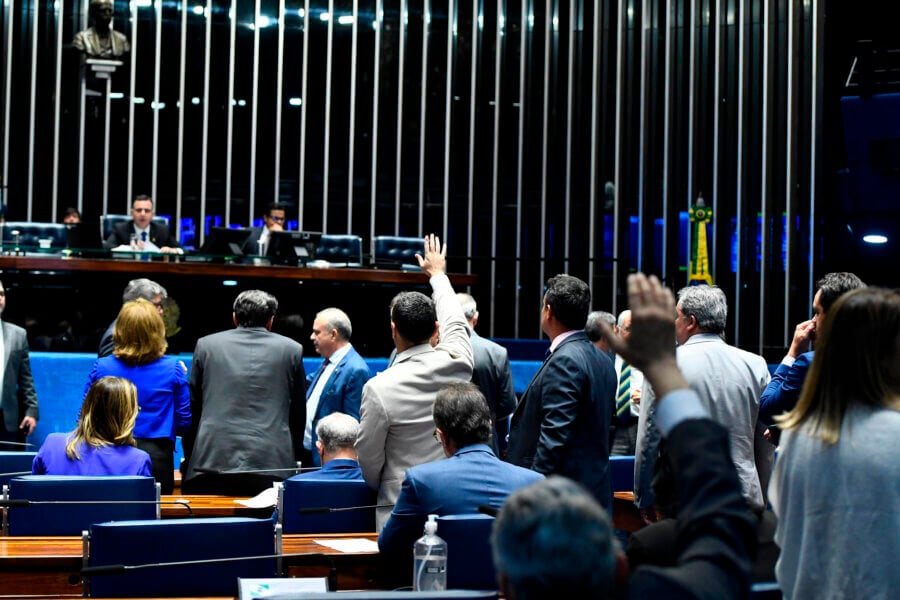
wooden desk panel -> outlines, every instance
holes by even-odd
[[[161,501],[170,502],[183,499],[188,501],[191,511],[179,504],[162,504],[160,508],[161,518],[215,517],[232,517],[236,516],[260,518],[265,518],[272,515],[274,508],[250,508],[235,502],[239,500],[247,500],[247,497],[220,496],[210,495],[189,495],[178,494],[174,495],[161,495]]]

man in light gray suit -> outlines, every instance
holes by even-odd
[[[397,354],[392,366],[368,381],[363,389],[360,416],[360,431],[356,446],[363,475],[368,485],[378,491],[377,504],[392,504],[396,502],[407,469],[412,466],[445,458],[442,446],[434,436],[435,430],[432,409],[437,392],[453,382],[469,382],[472,376],[473,354],[465,319],[445,271],[447,250],[433,234],[425,238],[424,256],[417,255],[419,265],[430,277],[434,300],[418,292],[404,292],[397,295],[391,303],[391,328]],[[381,508],[376,514],[376,528],[380,532],[391,513],[391,508]],[[438,329],[440,341],[433,348],[429,342]]]
[[[0,397],[0,442],[24,443],[26,437],[34,431],[39,417],[38,399],[34,387],[29,358],[29,351],[25,329],[2,321],[2,331],[0,331],[0,357],[3,357],[3,368],[0,372],[0,389],[3,393]],[[6,304],[6,290],[0,281],[0,315],[4,311]],[[16,449],[10,445],[0,443],[0,450]]]
[[[774,457],[774,447],[763,438],[764,427],[758,423],[759,399],[770,378],[766,362],[762,357],[726,344],[723,339],[727,315],[727,302],[723,291],[715,286],[688,286],[678,292],[675,323],[678,365],[692,389],[696,391],[710,418],[728,429],[731,455],[741,482],[742,492],[750,507],[761,511],[765,506],[764,492]],[[649,521],[648,513],[657,500],[663,505],[669,504],[667,497],[657,498],[650,487],[658,454],[660,434],[656,424],[655,392],[648,385],[643,395],[639,421],[635,468],[635,503]],[[663,486],[669,492],[675,491]]]
[[[474,364],[472,382],[477,385],[487,401],[491,416],[493,433],[491,444],[493,450],[498,456],[498,432],[497,423],[509,416],[516,408],[516,399],[507,348],[477,334],[475,330],[479,316],[475,299],[468,293],[458,293],[457,297],[471,329],[470,341],[473,349]],[[501,429],[505,434],[507,427],[501,425]]]
[[[188,464],[182,486],[184,493],[238,495],[254,495],[291,474],[281,469],[293,468],[301,450],[305,424],[305,376],[300,343],[270,331],[279,304],[274,297],[260,289],[240,293],[234,303],[233,321],[237,328],[199,338],[195,349],[190,379],[194,435],[185,437],[185,448]]]

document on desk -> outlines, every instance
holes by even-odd
[[[264,490],[254,497],[243,500],[235,500],[235,502],[251,508],[266,508],[275,507],[277,503],[277,490],[273,487]]]
[[[238,597],[240,600],[263,599],[275,596],[305,592],[327,592],[327,578],[321,577],[302,577],[298,578],[238,578],[239,588],[239,593]]]
[[[378,545],[376,541],[363,538],[352,538],[350,539],[328,539],[314,540],[315,543],[328,547],[343,553],[373,553],[378,552]]]

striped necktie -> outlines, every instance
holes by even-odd
[[[630,387],[631,379],[631,367],[627,362],[623,361],[621,366],[618,387],[616,403],[616,417],[622,417],[626,411],[630,411],[631,401],[631,391]]]

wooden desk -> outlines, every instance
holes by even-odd
[[[188,500],[191,511],[179,504],[162,504],[160,508],[161,518],[217,517],[232,517],[236,516],[262,518],[270,516],[274,512],[274,507],[264,508],[250,508],[236,502],[236,500],[246,500],[246,497],[198,495],[161,495],[161,501],[168,502],[183,499]]]
[[[82,540],[78,537],[24,537],[0,537],[0,597],[18,595],[80,597],[82,592],[80,572],[82,565]],[[332,567],[336,570],[338,589],[374,589],[378,557],[378,552],[342,553],[316,543],[316,539],[341,539],[364,538],[375,541],[378,537],[373,533],[358,534],[288,534],[283,537],[283,554],[309,553],[308,556],[290,557],[283,559],[283,567],[290,577],[327,577]]]
[[[418,285],[427,284],[428,276],[420,271],[406,271],[390,269],[336,268],[312,268],[270,265],[228,264],[205,262],[198,262],[172,257],[145,261],[128,259],[64,258],[60,255],[43,256],[0,256],[0,272],[15,271],[51,273],[115,273],[140,274],[146,277],[163,274],[193,277],[253,278],[332,282],[358,282],[382,284],[405,284]],[[470,274],[451,274],[451,280],[458,286],[473,285],[478,276]]]

